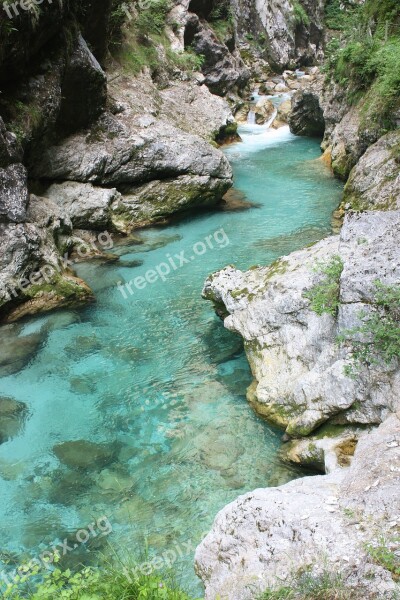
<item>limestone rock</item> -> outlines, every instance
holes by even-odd
[[[352,171],[345,189],[343,205],[349,204],[354,210],[383,210],[400,209],[400,134],[395,131],[384,136],[366,151]]]
[[[261,125],[267,123],[271,118],[275,112],[275,108],[273,104],[270,99],[265,98],[261,98],[256,104],[254,109],[256,121],[256,123]]]
[[[197,549],[195,559],[196,571],[206,586],[205,600],[249,600],[265,589],[276,589],[286,585],[295,590],[296,574],[306,566],[316,580],[327,572],[332,576],[341,573],[346,589],[358,598],[392,598],[396,588],[390,572],[374,563],[366,548],[368,544],[379,545],[380,540],[395,539],[393,524],[397,527],[400,504],[398,491],[400,455],[400,423],[398,414],[390,417],[377,429],[362,437],[358,445],[350,468],[336,470],[329,475],[299,479],[279,488],[259,489],[242,496],[227,506],[218,514],[211,531]]]
[[[83,128],[89,125],[100,115],[105,105],[107,92],[106,75],[89,49],[83,37],[79,33],[73,52],[69,58],[62,82],[61,93],[62,98],[60,108],[60,113],[57,125],[64,135]]]
[[[84,184],[76,182],[63,182],[65,183],[51,185],[44,193],[47,198],[62,209],[68,216],[71,220],[72,224],[75,229],[104,230],[112,228],[111,209],[111,205],[121,197],[115,188],[110,189],[106,189],[94,186],[91,184]]]
[[[400,282],[400,259],[398,243],[400,228],[400,211],[382,213],[365,213],[348,215],[340,236],[325,239],[313,246],[284,257],[269,267],[252,270],[244,273],[230,266],[207,279],[203,295],[213,301],[227,328],[241,334],[245,341],[246,352],[256,382],[249,390],[248,398],[257,412],[276,425],[284,428],[289,435],[297,437],[307,435],[326,422],[336,423],[371,424],[380,423],[396,405],[400,390],[400,371],[397,362],[390,366],[372,364],[362,369],[355,378],[346,375],[345,367],[349,362],[350,349],[345,345],[337,345],[337,333],[352,328],[360,324],[359,314],[370,306],[374,298],[375,280],[390,285]],[[327,314],[319,316],[312,311],[304,295],[321,277],[313,269],[318,262],[328,262],[339,254],[344,265],[340,281],[340,306],[337,319]]]
[[[27,186],[27,175],[25,167],[21,164],[13,164],[3,169],[0,168],[0,221],[19,223],[25,222],[26,217],[26,213],[29,197]]]
[[[324,115],[320,103],[319,98],[316,94],[309,90],[300,90],[294,94],[292,101],[292,109],[289,121],[289,125],[293,134],[314,137],[321,137],[324,135],[325,127]]]
[[[8,397],[0,397],[0,444],[4,443],[16,435],[17,435],[23,423],[23,418],[27,408],[25,404]]]

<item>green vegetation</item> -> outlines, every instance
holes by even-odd
[[[386,541],[382,536],[377,543],[371,543],[366,546],[367,551],[375,563],[389,571],[395,580],[400,580],[400,557],[398,554],[400,547],[400,538],[394,538]]]
[[[307,13],[304,8],[300,3],[298,0],[292,0],[292,4],[294,11],[294,17],[296,25],[304,25],[306,26],[310,25],[310,19]]]
[[[304,297],[311,301],[311,309],[320,316],[323,314],[329,314],[333,316],[337,315],[339,305],[340,285],[340,279],[343,269],[343,262],[340,256],[336,255],[327,263],[323,263],[319,262],[314,270],[322,276],[319,282],[314,285],[310,290],[304,293]]]
[[[329,78],[332,78],[348,91],[348,100],[352,103],[358,102],[363,95],[363,116],[364,124],[379,128],[383,134],[395,126],[392,116],[394,110],[400,106],[400,3],[396,0],[366,0],[365,4],[355,5],[339,0],[330,0],[326,6],[326,22],[329,28],[339,31],[327,46],[327,60],[325,68]]]
[[[22,574],[16,577],[14,582],[3,592],[1,597],[5,600],[53,600],[57,599],[82,600],[192,600],[187,594],[175,584],[172,575],[154,574],[146,575],[131,569],[108,567],[103,569],[85,568],[75,573],[68,569],[64,571],[56,567],[53,571],[47,573],[39,582],[37,579],[39,575],[38,567],[27,575]]]
[[[282,586],[281,588],[273,590],[266,590],[259,598],[259,600],[352,600],[356,598],[354,590],[347,588],[340,573],[333,573],[325,569],[320,575],[315,575],[307,571],[293,578],[289,585]]]
[[[230,0],[220,0],[216,6],[212,10],[208,18],[210,24],[217,37],[221,42],[226,43],[234,37],[234,21],[230,3]]]
[[[342,332],[339,341],[351,341],[353,348],[353,366],[348,368],[348,374],[352,374],[354,366],[383,362],[388,365],[395,359],[400,359],[400,285],[390,286],[383,285],[380,281],[375,282],[374,307],[369,313],[362,312],[359,316],[362,321],[361,326]]]
[[[139,9],[135,17],[133,13],[129,20],[126,5],[117,0],[111,18],[111,27],[113,34],[113,53],[115,57],[128,72],[137,75],[146,67],[150,69],[152,75],[156,75],[162,69],[172,69],[176,68],[187,71],[196,71],[200,70],[204,60],[203,56],[196,54],[193,50],[189,49],[182,53],[178,53],[171,50],[170,44],[165,32],[167,17],[171,7],[170,0],[152,0],[147,8]]]

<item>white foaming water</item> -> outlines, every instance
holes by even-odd
[[[251,125],[255,125],[256,123],[256,116],[254,111],[250,111],[247,118],[247,123]]]
[[[290,132],[289,126],[285,126],[278,129],[273,129],[269,126],[275,117],[271,121],[265,125],[247,124],[239,127],[238,131],[243,143],[233,145],[225,150],[229,158],[252,153],[292,141],[296,140],[296,136]]]

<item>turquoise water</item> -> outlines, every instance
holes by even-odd
[[[55,540],[61,540],[106,514],[114,532],[106,537],[94,536],[88,544],[80,544],[63,559],[65,565],[98,562],[97,549],[107,551],[108,541],[119,553],[123,547],[134,556],[147,545],[149,555],[164,556],[168,550],[179,557],[175,566],[193,592],[202,590],[192,570],[194,547],[211,525],[218,510],[244,492],[259,487],[278,485],[303,474],[280,463],[277,457],[281,435],[255,416],[246,402],[245,391],[252,380],[239,338],[223,329],[211,306],[200,298],[206,275],[230,263],[243,269],[265,263],[324,236],[330,230],[330,216],[340,199],[341,187],[318,160],[320,153],[317,141],[293,137],[286,127],[276,132],[259,126],[242,127],[242,142],[225,149],[235,173],[235,184],[257,207],[244,211],[202,213],[163,229],[149,229],[140,234],[144,244],[114,248],[126,265],[79,264],[77,271],[96,291],[97,303],[79,312],[64,312],[27,322],[18,332],[20,337],[40,330],[43,339],[36,353],[22,371],[0,379],[0,394],[27,403],[29,413],[19,434],[0,446],[0,532],[3,559],[18,564],[22,557],[34,557]],[[101,466],[94,460],[79,470],[63,465],[52,450],[56,445],[73,439],[109,444],[113,455]],[[141,276],[183,251],[189,262],[141,290],[133,287],[131,296],[115,284]],[[141,266],[133,266],[132,261],[142,261]]]

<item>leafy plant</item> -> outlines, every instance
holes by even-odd
[[[368,553],[375,562],[390,572],[395,580],[400,580],[400,558],[399,554],[400,544],[400,538],[388,540],[386,540],[382,536],[377,543],[369,543],[366,548]]]
[[[318,315],[328,314],[336,316],[340,302],[339,303],[340,287],[340,279],[343,269],[343,262],[340,256],[336,255],[328,263],[318,263],[315,269],[321,276],[320,281],[314,285],[311,289],[304,293],[304,297],[310,300],[311,303],[310,308]]]
[[[176,585],[171,575],[154,574],[146,575],[138,573],[133,569],[124,571],[109,566],[103,569],[95,568],[85,568],[75,574],[70,569],[63,571],[57,567],[43,577],[41,581],[37,580],[38,571],[32,571],[30,575],[16,577],[14,583],[9,585],[1,597],[8,600],[53,600],[57,599],[80,600],[96,600],[104,597],[110,600],[191,600],[187,594]]]
[[[292,4],[294,11],[294,18],[296,25],[304,25],[306,26],[310,25],[310,19],[307,13],[304,8],[300,3],[298,0],[292,0]]]
[[[273,590],[266,590],[259,598],[259,600],[352,600],[356,598],[355,591],[346,587],[343,578],[340,573],[333,572],[325,568],[322,573],[317,575],[307,571],[296,576],[295,575],[289,585]]]
[[[361,325],[352,329],[341,332],[340,341],[351,341],[353,348],[353,362],[356,367],[362,364],[378,363],[382,361],[388,365],[395,359],[400,359],[400,285],[390,286],[383,285],[379,280],[375,282],[374,307],[369,313],[361,312],[358,317],[363,321]]]

